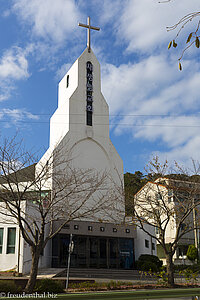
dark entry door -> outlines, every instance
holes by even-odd
[[[92,268],[97,268],[98,266],[98,248],[99,248],[98,246],[99,242],[98,244],[98,239],[96,238],[90,237],[89,239],[90,249],[89,266]]]
[[[69,236],[67,235],[61,235],[60,238],[60,266],[62,267],[66,267],[67,265],[68,254],[69,244]]]

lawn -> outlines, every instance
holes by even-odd
[[[153,290],[146,290],[132,291],[128,291],[118,292],[120,291],[112,292],[100,292],[90,293],[72,294],[60,295],[58,296],[59,300],[61,299],[72,300],[79,300],[83,299],[87,300],[92,299],[94,300],[99,299],[103,299],[101,300],[108,299],[110,300],[119,299],[127,300],[132,299],[154,299],[169,298],[188,297],[193,296],[200,295],[200,288],[189,288],[185,289],[175,289]]]

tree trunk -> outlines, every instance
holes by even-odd
[[[174,273],[173,258],[173,254],[169,253],[167,254],[166,255],[167,271],[168,280],[168,284],[170,287],[174,287],[175,283],[174,282]]]
[[[38,265],[39,261],[40,253],[41,252],[39,247],[35,248],[33,248],[31,249],[32,255],[32,263],[31,267],[30,276],[25,288],[25,292],[28,293],[32,293],[34,287],[36,282],[38,270]]]

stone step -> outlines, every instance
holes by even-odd
[[[129,279],[134,278],[132,279],[139,278],[140,278],[140,275],[138,271],[136,270],[127,270],[107,269],[79,269],[71,268],[70,271],[70,277],[87,278],[101,278],[120,279]],[[56,277],[65,277],[67,273],[67,270],[64,270],[57,274]]]

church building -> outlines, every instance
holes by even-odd
[[[70,153],[72,168],[84,170],[93,169],[100,174],[106,171],[110,177],[107,182],[111,186],[123,184],[123,162],[112,143],[109,136],[109,107],[101,91],[101,78],[100,65],[91,48],[90,41],[90,29],[99,30],[99,28],[90,25],[90,20],[88,17],[88,25],[80,24],[79,25],[88,29],[88,40],[87,47],[81,55],[75,62],[59,83],[58,90],[58,106],[51,118],[50,123],[50,139],[49,148],[38,164],[38,167],[41,162],[47,162],[51,154],[57,148],[62,147],[63,158],[66,153]],[[152,254],[156,255],[156,250],[151,239],[145,234],[140,232],[133,224],[125,222],[125,199],[117,204],[120,206],[120,214],[114,216],[115,212],[113,208],[113,216],[109,219],[104,212],[85,218],[74,219],[65,225],[61,230],[53,239],[49,241],[42,254],[40,260],[39,268],[54,267],[67,267],[67,260],[69,249],[70,235],[74,243],[74,247],[71,257],[71,267],[84,268],[101,268],[134,269],[135,260],[142,254]],[[0,254],[0,270],[12,268],[16,265],[20,263],[20,273],[25,273],[29,272],[31,264],[31,258],[29,248],[22,239],[20,248],[17,244],[19,239],[17,235],[19,231],[16,224],[15,250],[8,254],[6,251],[6,240],[3,245],[3,240],[7,238],[8,231],[4,230],[5,236],[2,236],[2,250]],[[8,263],[2,267],[2,260],[9,260],[8,256],[12,256],[12,265]],[[59,220],[53,224],[55,232],[60,225]],[[37,171],[37,164],[35,167]]]

